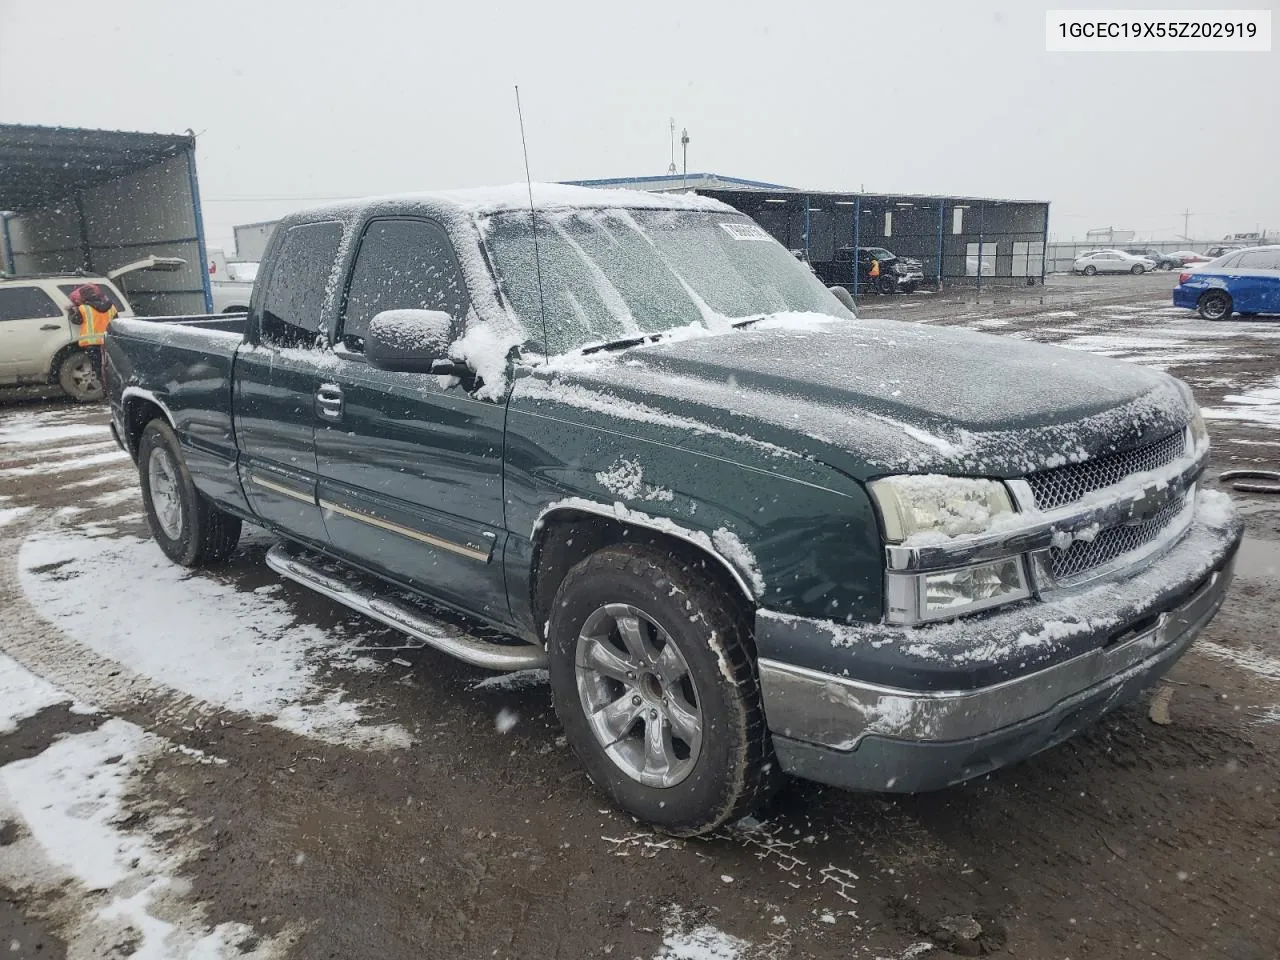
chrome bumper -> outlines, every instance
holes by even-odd
[[[770,731],[785,738],[846,753],[856,750],[863,739],[871,735],[915,742],[957,741],[987,735],[1064,707],[1084,693],[1101,694],[1145,673],[1157,675],[1172,664],[1219,609],[1232,579],[1234,550],[1186,601],[1156,617],[1153,623],[1115,642],[1038,671],[973,691],[912,691],[871,684],[762,658],[758,667]]]

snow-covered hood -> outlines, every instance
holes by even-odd
[[[592,423],[601,415],[669,424],[686,432],[676,443],[692,447],[709,441],[722,453],[725,437],[787,450],[827,463],[860,480],[892,472],[937,472],[964,475],[1015,476],[1147,442],[1184,426],[1193,411],[1187,390],[1172,377],[1123,362],[1005,337],[884,320],[845,321],[783,316],[737,331],[660,343],[558,365],[518,382],[513,400],[563,404],[562,417],[573,418],[573,408],[590,410]]]

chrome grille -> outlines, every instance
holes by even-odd
[[[1185,431],[1179,431],[1154,443],[1132,450],[1102,456],[1077,464],[1070,464],[1028,475],[1026,480],[1035,498],[1035,505],[1042,510],[1052,509],[1074,502],[1089,493],[1118,483],[1131,474],[1158,469],[1180,458],[1186,451]]]
[[[1138,524],[1117,526],[1099,532],[1092,541],[1075,540],[1065,549],[1052,548],[1048,551],[1047,566],[1051,577],[1059,583],[1073,579],[1090,570],[1154,542],[1182,511],[1186,503],[1186,495],[1173,499],[1149,519]]]

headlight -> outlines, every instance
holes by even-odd
[[[920,544],[949,537],[986,532],[998,515],[1013,512],[1012,502],[1004,484],[994,480],[958,478],[936,475],[894,476],[872,482],[869,487],[883,518],[886,539],[891,543],[911,542]]]
[[[1208,448],[1209,438],[1206,423],[1198,406],[1193,406],[1193,415],[1188,425],[1191,441],[1191,453],[1195,453]]]
[[[991,532],[1002,515],[1013,514],[1013,505],[1007,489],[1000,481],[926,475],[890,477],[868,485],[880,510],[888,543],[919,547],[942,543],[952,537]],[[1031,591],[1024,556],[1017,555],[969,566],[924,572],[889,570],[886,577],[887,621],[907,625],[948,619],[1031,597]]]

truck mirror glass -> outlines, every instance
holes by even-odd
[[[365,354],[369,363],[376,367],[390,371],[432,373],[438,361],[449,360],[448,349],[453,337],[455,322],[449,314],[441,311],[413,309],[395,309],[377,313],[370,322],[365,342]]]

